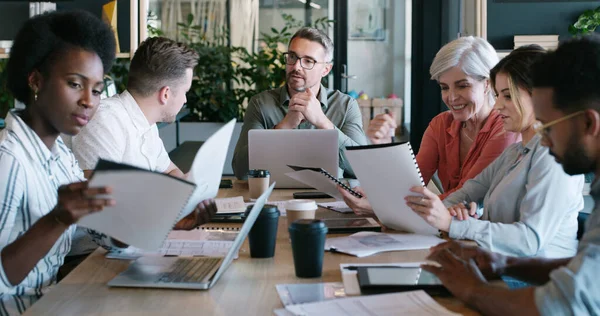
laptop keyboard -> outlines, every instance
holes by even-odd
[[[212,271],[215,266],[221,262],[221,258],[201,257],[203,258],[179,258],[174,264],[171,271],[165,273],[159,278],[158,282],[171,283],[198,283],[202,282],[210,271]]]

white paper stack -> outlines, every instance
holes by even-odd
[[[515,49],[522,46],[528,45],[535,44],[539,45],[547,50],[555,50],[558,46],[559,40],[557,35],[514,35],[514,47]]]
[[[344,253],[360,257],[369,256],[381,252],[396,251],[413,250],[428,249],[445,241],[435,236],[428,235],[408,234],[394,234],[362,231],[346,237],[341,237],[327,238],[325,244],[325,250]]]
[[[275,315],[302,315],[307,316],[318,315],[341,316],[350,315],[363,316],[411,315],[459,315],[448,310],[435,301],[434,299],[423,291],[402,292],[387,294],[374,295],[342,298],[311,303],[289,305],[285,307],[285,310],[275,310]]]

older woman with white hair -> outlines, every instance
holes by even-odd
[[[442,99],[449,110],[438,115],[431,121],[423,136],[417,159],[424,181],[428,183],[437,171],[444,192],[440,195],[441,199],[461,188],[464,182],[476,176],[495,159],[509,146],[519,140],[518,133],[506,132],[503,128],[503,122],[497,111],[492,110],[495,99],[493,89],[490,82],[490,70],[498,61],[497,53],[487,41],[481,38],[469,36],[459,38],[443,46],[436,55],[430,68],[431,78],[439,83]],[[370,124],[367,130],[367,135],[373,143],[381,143],[390,142],[389,131],[395,124],[391,116],[387,114],[377,116]],[[369,215],[373,213],[371,206],[366,198],[358,199],[340,190],[349,206],[359,215]]]

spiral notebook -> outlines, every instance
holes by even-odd
[[[338,185],[356,197],[362,198],[361,194],[353,190],[347,185],[331,174],[322,168],[296,166],[292,165],[286,165],[295,171],[285,174],[294,179],[312,187],[333,197],[338,200],[344,200],[337,189]]]
[[[129,245],[146,250],[156,250],[161,246],[191,197],[196,185],[183,179],[161,173],[138,168],[130,165],[112,162],[100,159],[89,182],[89,187],[109,186],[113,188],[111,196],[116,202],[116,206],[106,207],[102,211],[83,217],[77,224],[104,233]]]
[[[346,147],[346,156],[373,208],[375,213],[383,225],[397,230],[430,235],[437,234],[437,230],[428,224],[418,215],[406,205],[404,198],[409,195],[417,195],[409,191],[412,186],[424,186],[423,178],[409,142],[404,143],[397,143],[350,147]]]
[[[217,223],[211,222],[203,225],[198,228],[205,231],[222,231],[226,232],[231,231],[239,231],[241,228],[241,224],[237,223]]]

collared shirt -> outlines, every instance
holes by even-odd
[[[576,237],[578,212],[583,208],[583,199],[582,192],[584,179],[582,175],[570,176],[565,173],[562,168],[549,153],[548,149],[540,144],[541,137],[537,134],[525,146],[520,142],[509,147],[491,164],[473,179],[467,181],[461,189],[448,196],[443,202],[447,207],[464,202],[472,202],[483,203],[483,217],[479,220],[472,218],[462,221],[453,218],[448,235],[452,238],[474,240],[480,245],[494,252],[520,257],[535,256],[554,258],[570,257],[575,254],[577,243]]]
[[[24,233],[36,222],[51,211],[56,205],[58,188],[62,185],[80,181],[84,178],[75,158],[59,137],[50,151],[38,136],[19,116],[20,111],[12,110],[6,117],[6,127],[0,134],[0,169],[2,176],[0,180],[0,251]],[[77,226],[72,225],[61,235],[50,250],[35,266],[20,284],[14,286],[8,281],[0,256],[0,315],[15,315],[20,314],[42,296],[51,284],[55,283],[58,270],[71,247],[71,238]],[[105,235],[95,233],[99,243],[105,245],[111,244]]]
[[[171,163],[170,159],[158,132],[156,124],[150,125],[136,101],[129,92],[125,91],[121,94],[102,100],[96,113],[87,125],[82,129],[78,135],[72,137],[70,146],[83,170],[93,170],[97,162],[100,158],[117,162],[129,164],[141,168],[161,172],[166,171]]]
[[[235,175],[240,179],[246,178],[249,169],[248,150],[248,132],[252,129],[271,129],[281,122],[287,113],[290,98],[287,91],[287,84],[282,87],[263,92],[251,98],[245,114],[243,127],[233,155],[232,165]],[[367,145],[367,140],[362,127],[362,118],[357,102],[349,96],[339,91],[328,90],[321,84],[318,97],[323,112],[335,126],[338,132],[339,166],[343,170],[351,174],[351,168],[343,153],[345,146],[352,146]],[[296,128],[301,129],[315,129],[316,127],[309,122],[303,122]]]
[[[167,170],[171,162],[158,131],[156,124],[150,125],[146,117],[133,97],[127,90],[122,93],[101,101],[96,113],[90,121],[76,136],[68,137],[64,136],[66,144],[70,147],[83,170],[93,170],[96,164],[100,158],[131,165],[144,169],[162,172]],[[91,253],[97,246],[86,232],[78,229],[74,238],[72,250],[69,255],[78,255]]]
[[[592,186],[591,194],[595,202],[595,208],[586,223],[586,230],[579,244],[577,254],[567,265],[551,272],[549,282],[535,290],[535,302],[541,315],[598,315],[600,311],[600,284],[598,275],[600,271],[600,181],[596,181]]]
[[[492,110],[482,128],[478,133],[462,164],[460,162],[460,147],[461,131],[463,122],[455,120],[450,111],[443,112],[435,117],[430,123],[424,134],[417,157],[417,162],[426,185],[437,170],[444,192],[439,198],[443,199],[453,192],[461,188],[466,181],[473,178],[492,162],[509,146],[520,140],[520,134],[504,131],[502,120],[497,111]]]

